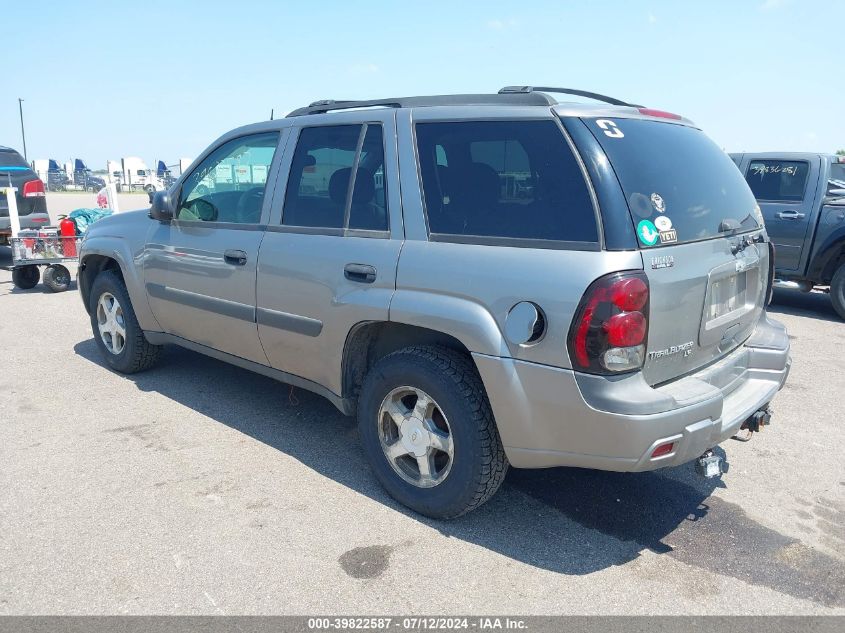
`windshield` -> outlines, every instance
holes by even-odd
[[[625,193],[640,243],[647,248],[708,239],[728,234],[753,230],[762,227],[762,217],[754,197],[732,159],[700,130],[683,125],[645,120],[621,119],[583,119],[605,151]]]

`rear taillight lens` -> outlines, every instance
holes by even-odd
[[[649,288],[647,278],[643,272],[625,272],[608,275],[593,282],[582,299],[571,327],[568,341],[570,356],[574,369],[591,373],[607,374],[637,370],[643,366],[648,327]]]
[[[23,186],[23,197],[27,198],[32,197],[45,197],[45,190],[43,182],[39,179],[25,182]]]

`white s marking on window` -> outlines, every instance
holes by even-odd
[[[618,127],[614,121],[606,119],[596,120],[596,124],[603,130],[605,135],[612,138],[623,138],[624,134]]]

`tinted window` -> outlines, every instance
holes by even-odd
[[[224,144],[212,152],[187,178],[182,188],[177,216],[179,220],[245,223],[258,223],[260,219],[267,176],[280,135],[274,132],[235,139]]]
[[[754,195],[758,200],[773,201],[787,201],[800,202],[803,198],[810,164],[802,161],[753,160],[749,165],[746,175],[746,179]]]
[[[731,232],[756,229],[762,225],[762,220],[755,200],[733,161],[701,131],[684,125],[644,120],[622,119],[583,119],[603,148],[622,185],[640,242],[644,246],[656,246],[707,239]]]
[[[5,151],[0,151],[0,168],[5,167],[20,167],[29,168],[29,165],[21,155],[15,151],[3,150]]]
[[[301,130],[292,162],[285,198],[282,223],[289,226],[342,229],[347,226],[354,229],[387,230],[386,198],[384,182],[384,159],[382,130],[380,125],[370,124],[366,126],[356,125],[332,126],[305,128]],[[358,162],[351,204],[349,199],[350,181],[362,132],[365,134]]]
[[[301,130],[291,167],[284,204],[282,224],[307,227],[342,228],[344,224],[344,216],[349,180],[361,129],[360,125],[305,128]]]
[[[350,210],[348,227],[352,229],[375,230],[388,230],[388,222],[384,173],[384,155],[382,126],[369,124],[366,130],[356,173],[353,196]]]
[[[831,165],[831,179],[839,181],[845,182],[845,163],[835,163]]]
[[[436,234],[583,242],[595,242],[598,238],[594,209],[582,172],[557,124],[552,121],[472,121],[474,122],[418,123],[416,132],[424,197],[430,232]]]

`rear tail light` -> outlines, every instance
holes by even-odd
[[[39,179],[25,182],[23,186],[23,197],[27,198],[34,197],[45,197],[45,190],[43,182]]]
[[[590,373],[606,374],[630,371],[640,369],[644,363],[648,326],[649,288],[647,278],[643,272],[624,272],[604,276],[592,283],[582,299],[570,329],[568,344],[573,368]]]

